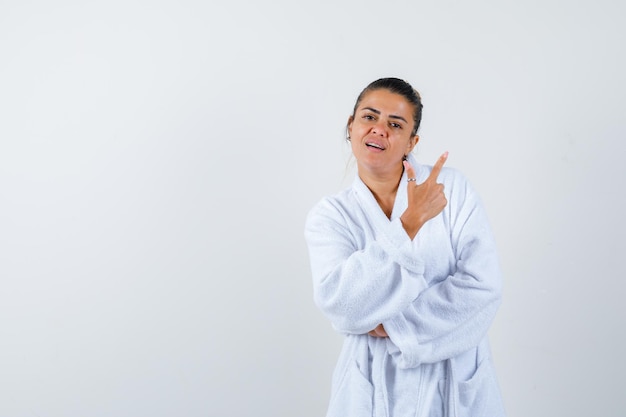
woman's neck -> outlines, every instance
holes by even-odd
[[[359,170],[359,176],[361,179],[370,190],[381,208],[387,217],[390,218],[392,213],[398,188],[401,177],[403,173],[403,166],[401,170],[385,175],[376,175],[364,170]]]

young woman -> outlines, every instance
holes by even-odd
[[[332,379],[332,390],[328,417],[391,416],[454,416],[501,417],[504,412],[495,374],[491,364],[487,333],[501,300],[501,276],[495,247],[485,214],[478,197],[467,181],[458,171],[443,167],[447,157],[445,152],[432,167],[418,164],[411,152],[419,140],[417,133],[421,121],[422,105],[420,95],[405,81],[392,77],[371,82],[359,95],[347,125],[348,136],[359,171],[351,187],[336,195],[322,199],[310,212],[306,220],[305,235],[309,250],[316,303],[337,331],[345,335],[344,344]]]

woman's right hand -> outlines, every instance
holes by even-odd
[[[447,200],[443,192],[444,188],[443,184],[437,183],[437,178],[448,156],[448,151],[440,156],[428,177],[422,184],[408,184],[407,188],[408,198],[408,206],[404,213],[400,217],[404,228],[411,240],[413,239],[421,228],[426,222],[442,212],[447,204]],[[415,171],[409,162],[404,160],[404,167],[407,173],[407,179],[411,178],[415,178]]]
[[[382,324],[380,324],[374,329],[367,333],[373,337],[383,338],[388,337],[388,335],[384,328]]]

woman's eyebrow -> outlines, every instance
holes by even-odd
[[[400,116],[394,115],[390,115],[389,118],[398,119],[404,121],[402,122],[408,123],[407,120]]]
[[[397,116],[394,114],[390,114],[389,117],[391,119],[396,119],[401,120],[405,123],[408,123],[405,118],[401,116]],[[379,115],[380,114],[380,110],[377,110],[371,107],[364,107],[360,110],[368,110]]]
[[[365,107],[361,110],[367,110],[379,115],[382,113],[378,110],[370,107]]]
[[[379,110],[369,107],[365,107],[361,110],[367,110],[372,112],[378,115],[382,114],[381,113]],[[408,123],[406,119],[401,116],[393,115],[389,115],[389,118],[397,119],[401,120],[406,123]]]

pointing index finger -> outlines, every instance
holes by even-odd
[[[432,170],[428,178],[429,180],[436,181],[439,174],[443,166],[447,159],[448,155],[448,151],[447,151],[442,154],[434,165]]]
[[[407,180],[413,178],[415,178],[415,172],[411,164],[406,160],[404,160],[403,163],[407,176]]]

